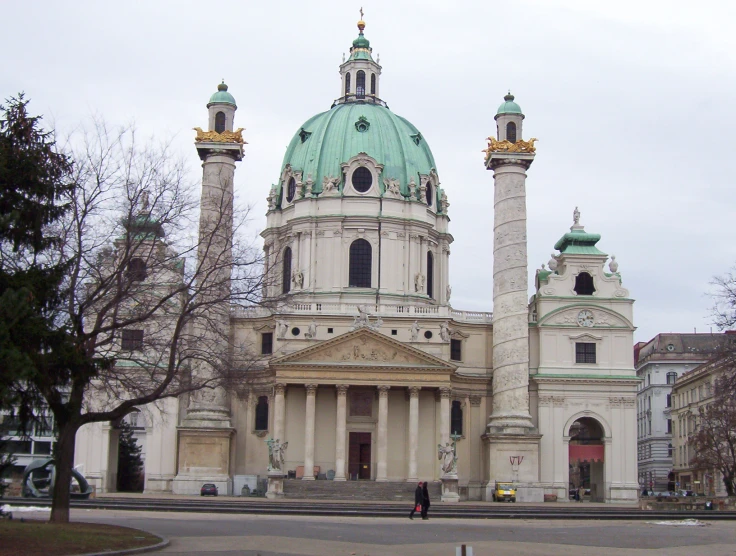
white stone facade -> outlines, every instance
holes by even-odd
[[[536,276],[536,295],[527,301],[525,173],[534,155],[493,156],[496,195],[493,290],[495,314],[455,310],[451,308],[449,206],[435,169],[406,178],[406,184],[383,172],[388,163],[360,150],[338,161],[343,175],[325,178],[317,195],[312,176],[289,164],[280,169],[279,186],[270,192],[266,227],[262,233],[269,279],[265,292],[274,307],[232,311],[228,324],[234,345],[250,346],[256,355],[254,379],[248,390],[222,394],[211,409],[172,399],[161,405],[162,413],[151,417],[146,462],[146,491],[193,493],[201,482],[218,482],[224,495],[236,476],[270,477],[267,438],[288,442],[284,468],[309,481],[315,471],[342,480],[405,481],[442,480],[436,449],[457,436],[457,489],[462,499],[486,500],[495,480],[513,480],[520,484],[519,500],[541,500],[548,494],[566,502],[571,483],[569,465],[576,420],[584,417],[599,424],[604,462],[589,473],[600,501],[634,500],[637,494],[635,401],[637,381],[631,359],[633,302],[617,274],[602,270],[608,256],[560,252],[556,271]],[[101,491],[111,489],[113,438],[103,424],[82,428],[75,456]],[[196,143],[205,167],[203,190],[230,187],[237,155]],[[370,245],[368,286],[350,286],[351,246],[359,239]],[[347,74],[364,67],[381,74],[365,46],[366,57],[346,62],[340,67],[343,91]],[[590,272],[596,293],[582,296],[575,291],[576,275]],[[596,346],[594,363],[576,363],[577,343]],[[356,187],[352,175],[360,169],[370,172],[370,188]],[[219,426],[198,417],[215,415],[223,412]],[[234,109],[227,113],[227,131],[232,130]],[[409,143],[419,147],[423,138],[416,132]],[[592,314],[592,321],[578,318],[582,310]],[[309,140],[309,130],[302,129],[302,142]],[[291,256],[285,271],[287,247]]]

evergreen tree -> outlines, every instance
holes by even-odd
[[[119,427],[120,431],[118,459],[117,490],[121,492],[141,492],[143,489],[143,479],[142,475],[143,463],[141,456],[142,449],[138,444],[134,436],[134,430],[128,423],[122,420]]]

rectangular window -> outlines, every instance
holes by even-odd
[[[262,333],[261,338],[261,355],[268,355],[272,354],[273,346],[273,333]]]
[[[144,330],[128,329],[122,331],[122,338],[121,349],[130,351],[133,350],[140,350],[143,346],[143,340]]]
[[[591,364],[596,363],[596,343],[576,343],[576,363]]]
[[[666,399],[666,406],[667,408],[671,407],[672,397],[672,395],[671,394],[667,394]]]
[[[462,341],[457,339],[451,339],[451,350],[450,359],[454,361],[462,361]]]
[[[667,432],[668,434],[672,434],[672,419],[668,419],[667,422]]]

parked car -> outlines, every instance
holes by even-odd
[[[207,483],[202,485],[201,490],[201,496],[211,495],[214,496],[218,496],[218,490],[216,485],[211,483]]]
[[[516,502],[516,487],[511,483],[500,482],[496,481],[495,486],[492,497],[494,502],[501,501],[507,501]]]

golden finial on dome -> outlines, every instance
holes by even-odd
[[[357,24],[358,27],[361,35],[365,27],[365,22],[363,21],[363,17],[364,13],[362,7],[361,7],[359,11],[360,15],[360,19]]]

